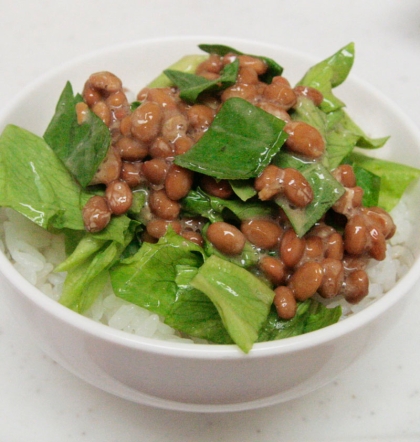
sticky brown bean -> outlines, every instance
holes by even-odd
[[[259,267],[268,280],[276,286],[281,284],[285,281],[286,272],[284,264],[280,259],[270,256],[264,256],[259,263]]]
[[[360,302],[368,293],[369,289],[369,281],[367,273],[363,269],[359,269],[352,272],[346,277],[344,286],[343,291],[344,296],[347,302],[351,304],[356,304]]]
[[[238,97],[236,98],[241,98],[250,102],[253,102],[257,97],[257,89],[256,85],[252,84],[246,84],[242,83],[240,84],[236,84],[224,90],[221,96],[222,103],[231,98]]]
[[[258,192],[258,196],[260,200],[264,201],[268,200],[272,198],[284,189],[284,177],[285,173],[284,170],[274,165],[268,165],[263,171],[254,181],[254,187]]]
[[[149,221],[146,227],[147,233],[152,237],[158,239],[165,235],[169,227],[170,226],[176,233],[181,234],[181,224],[178,220],[170,221],[166,220],[157,218]]]
[[[350,216],[354,211],[354,209],[359,207],[362,205],[363,195],[363,190],[360,186],[356,186],[351,188],[345,188],[344,194],[333,204],[332,209],[336,212],[342,214],[346,216]]]
[[[247,84],[255,84],[255,85],[259,83],[259,79],[256,70],[251,67],[247,66],[244,66],[239,69],[237,81],[238,83]]]
[[[100,101],[101,99],[102,101],[102,97],[99,91],[92,86],[87,82],[85,85],[82,93],[83,99],[89,107],[92,107],[95,103]]]
[[[167,220],[173,220],[177,218],[181,209],[180,204],[176,201],[171,200],[163,189],[151,192],[149,196],[149,204],[151,212],[158,217]]]
[[[273,81],[273,82],[265,87],[263,93],[263,97],[268,101],[274,103],[279,106],[287,110],[294,106],[296,102],[296,95],[293,89],[287,84]]]
[[[270,102],[263,101],[258,103],[258,107],[259,107],[265,111],[278,118],[286,122],[288,122],[292,121],[290,116],[288,112],[283,108],[282,107]]]
[[[356,178],[353,167],[352,166],[347,164],[342,164],[344,165],[340,165],[333,171],[333,175],[343,186],[348,187],[355,187],[356,185]]]
[[[279,255],[282,260],[287,267],[292,268],[296,266],[299,262],[304,254],[305,248],[305,238],[299,238],[295,232],[292,228],[285,230],[280,242]]]
[[[205,130],[209,127],[213,120],[215,114],[214,110],[207,106],[200,104],[196,104],[192,106],[187,110],[187,115],[189,123],[194,129],[199,130]]]
[[[77,121],[79,125],[83,124],[87,119],[89,114],[89,109],[88,105],[84,102],[80,102],[76,104],[75,108],[77,117]]]
[[[241,253],[245,245],[246,241],[245,237],[241,231],[234,226],[228,223],[224,222],[215,222],[210,225],[207,230],[206,234],[209,241],[220,251],[225,254],[230,255],[237,255]]]
[[[285,147],[292,152],[303,155],[309,158],[318,158],[323,155],[325,148],[325,142],[319,131],[307,123],[293,121],[285,124],[284,131],[289,135],[285,143]]]
[[[133,197],[132,192],[130,188],[126,182],[121,180],[116,180],[107,185],[105,195],[112,213],[117,215],[121,215],[125,213],[130,209],[132,202]]]
[[[127,137],[123,136],[117,141],[115,145],[119,152],[121,159],[127,161],[136,161],[144,159],[148,153],[148,149],[146,145],[140,141],[135,139],[131,137]]]
[[[283,232],[282,228],[277,224],[271,220],[259,219],[253,219],[241,223],[240,229],[245,236],[251,243],[260,248],[268,250],[273,249],[278,245],[281,236]]]
[[[185,136],[181,136],[177,138],[174,142],[174,151],[175,155],[181,155],[190,150],[194,143],[193,139],[187,135]]]
[[[185,136],[188,129],[188,121],[186,117],[181,113],[177,113],[164,121],[162,127],[162,134],[168,141],[173,142],[178,138],[182,136]]]
[[[289,280],[288,286],[292,291],[295,298],[300,301],[304,301],[312,296],[316,293],[322,282],[323,274],[322,266],[316,262],[306,262],[297,268]]]
[[[159,105],[165,112],[169,111],[173,111],[177,110],[177,105],[175,97],[172,92],[170,88],[145,88],[138,96],[143,99],[141,101],[147,100],[155,103]]]
[[[284,186],[283,190],[286,197],[294,206],[302,208],[307,206],[313,199],[313,191],[309,183],[306,179],[298,170],[291,168],[283,169],[284,173],[284,177],[283,178],[284,182],[283,186]]]
[[[296,300],[291,289],[287,287],[283,286],[278,286],[274,291],[275,295],[273,299],[273,302],[277,312],[278,316],[283,319],[288,320],[294,317],[296,313],[297,309],[297,305]]]
[[[164,158],[152,158],[151,160],[145,161],[142,165],[142,172],[147,180],[151,183],[156,185],[163,184],[165,180],[167,172],[169,167],[168,164]]]
[[[219,198],[226,199],[230,198],[233,194],[232,188],[228,180],[217,180],[210,176],[204,175],[200,177],[200,187],[207,193],[211,195]]]
[[[88,81],[92,87],[101,90],[109,92],[114,92],[120,90],[122,87],[122,83],[120,79],[115,75],[110,72],[106,71],[103,71],[94,73],[89,77]]]
[[[197,75],[201,75],[203,73],[208,72],[218,74],[222,68],[223,67],[223,63],[221,57],[215,54],[211,54],[208,58],[198,65],[196,69],[196,73]]]
[[[122,162],[117,150],[111,146],[104,160],[99,167],[90,184],[91,185],[100,184],[104,184],[106,185],[115,180],[119,178],[121,171],[122,166]]]
[[[139,185],[143,180],[143,176],[141,170],[141,162],[123,162],[120,175],[120,178],[127,183],[130,188],[133,188]]]
[[[376,260],[381,261],[385,259],[386,255],[386,242],[385,237],[382,232],[378,228],[374,227],[368,228],[370,238],[369,255]]]
[[[151,142],[158,134],[160,132],[163,115],[162,108],[157,104],[153,102],[145,102],[137,108],[131,115],[131,132],[134,137],[145,143]]]
[[[172,200],[176,201],[181,199],[185,197],[191,189],[193,182],[194,177],[194,173],[190,170],[184,168],[178,165],[172,164],[169,169],[166,175],[165,180],[165,188],[167,196]]]
[[[181,234],[184,238],[200,246],[203,246],[204,242],[204,240],[202,236],[199,232],[187,230],[186,231],[182,231]]]
[[[335,259],[342,260],[344,252],[344,245],[342,236],[338,232],[334,232],[328,236],[327,241],[326,239],[325,257]]]
[[[238,58],[239,62],[239,66],[242,68],[245,67],[253,69],[258,75],[261,75],[265,73],[267,69],[267,64],[260,58],[247,55],[239,55]]]
[[[361,211],[367,218],[375,223],[375,224],[381,231],[385,237],[385,239],[389,239],[395,234],[396,230],[396,226],[390,214],[383,209],[378,207],[362,207]]]
[[[344,279],[344,267],[341,260],[329,258],[325,258],[321,263],[323,271],[323,275],[321,284],[318,290],[319,294],[323,297],[328,299],[337,296],[340,292],[343,285]]]
[[[368,233],[366,225],[363,216],[356,214],[347,223],[345,227],[344,234],[344,246],[346,252],[352,255],[360,255],[366,251],[368,239]]]
[[[102,230],[107,226],[111,219],[111,210],[108,204],[107,199],[99,195],[95,195],[89,199],[83,208],[82,212],[82,216],[85,228],[89,232],[93,233],[98,232]]]
[[[158,136],[152,143],[149,148],[149,155],[153,158],[169,158],[173,157],[173,148],[170,142],[165,138],[161,136]]]
[[[318,106],[322,103],[323,99],[323,94],[318,90],[312,87],[308,86],[299,85],[299,86],[294,87],[294,91],[297,96],[301,96],[305,97],[309,99],[317,106]]]
[[[320,259],[323,255],[324,251],[324,247],[323,240],[318,236],[310,236],[306,238],[305,239],[305,258],[308,260],[316,260]]]
[[[111,111],[104,101],[97,101],[91,108],[94,113],[102,120],[105,125],[109,127],[111,123],[112,119]]]

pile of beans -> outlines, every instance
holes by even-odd
[[[226,64],[239,59],[239,70],[237,82],[220,93],[203,97],[201,104],[188,104],[182,101],[176,88],[145,88],[138,93],[139,106],[132,111],[119,78],[108,72],[94,73],[86,82],[83,93],[84,102],[77,105],[77,113],[80,124],[85,120],[87,107],[101,118],[111,131],[112,145],[106,158],[90,184],[103,184],[106,188],[104,196],[93,196],[82,209],[86,230],[96,233],[106,227],[112,216],[126,213],[132,205],[133,193],[137,188],[147,189],[147,202],[142,214],[147,224],[141,240],[155,242],[166,233],[168,226],[187,239],[200,245],[204,243],[202,231],[208,220],[184,217],[182,210],[182,199],[197,185],[210,195],[229,200],[234,196],[229,182],[193,172],[174,164],[174,158],[188,151],[208,129],[223,102],[232,97],[240,97],[286,122],[284,129],[288,136],[284,149],[314,161],[323,157],[326,143],[319,131],[304,122],[292,121],[291,114],[302,96],[318,105],[324,100],[322,94],[314,88],[299,86],[293,88],[283,76],[274,77],[270,85],[260,81],[260,76],[266,72],[268,66],[262,59],[245,55],[229,54],[223,57],[213,54],[198,66],[196,73],[208,79],[217,79]],[[254,271],[273,285],[275,293],[274,304],[280,317],[288,320],[295,315],[298,301],[303,301],[315,295],[329,299],[341,295],[350,303],[357,303],[367,295],[369,283],[365,269],[369,259],[383,260],[386,252],[386,240],[394,234],[395,226],[389,214],[377,207],[362,207],[363,190],[357,186],[352,166],[342,165],[333,171],[333,175],[345,188],[345,194],[332,206],[332,212],[344,222],[342,229],[334,228],[321,219],[304,237],[298,237],[281,208],[273,218],[244,220],[238,225],[222,222],[215,222],[209,225],[206,232],[206,240],[222,253],[231,256],[240,255],[248,241],[259,251],[260,259]],[[313,191],[306,179],[298,170],[270,165],[253,182],[260,201],[269,201],[281,195],[296,207],[306,207],[313,199]]]

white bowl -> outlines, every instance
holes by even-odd
[[[420,267],[417,226],[410,239],[416,260],[413,266],[387,294],[360,312],[332,326],[304,335],[278,341],[256,344],[247,356],[235,346],[204,345],[168,342],[134,336],[95,322],[65,308],[36,289],[17,272],[4,254],[0,254],[0,269],[9,287],[3,293],[19,324],[26,327],[45,352],[73,373],[98,388],[135,402],[168,409],[205,412],[246,410],[282,402],[304,395],[332,381],[335,377],[385,336],[404,304],[402,300],[418,278]],[[106,49],[73,61],[44,76],[28,87],[0,114],[0,131],[10,122],[42,135],[53,113],[57,99],[66,81],[70,79],[75,91],[81,91],[85,81],[93,71],[108,70],[119,76],[127,88],[138,91],[165,68],[185,54],[198,52],[197,43],[224,43],[246,52],[272,57],[285,67],[285,76],[293,82],[298,81],[309,66],[318,61],[277,46],[227,38],[196,37],[192,38],[173,38],[135,42]],[[374,136],[392,135],[391,140],[380,152],[381,157],[420,167],[420,135],[417,129],[395,105],[368,85],[350,76],[337,94],[347,103],[350,115]]]

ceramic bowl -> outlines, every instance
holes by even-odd
[[[386,333],[398,319],[398,312],[404,307],[406,296],[420,274],[419,246],[418,241],[420,226],[418,223],[410,239],[415,263],[392,289],[380,299],[356,314],[332,326],[304,335],[278,341],[256,344],[249,354],[245,355],[235,346],[191,344],[159,341],[132,335],[95,322],[69,310],[46,296],[23,278],[1,252],[0,267],[3,277],[2,293],[18,323],[27,328],[31,336],[48,355],[77,376],[100,389],[141,404],[176,410],[207,412],[238,411],[266,406],[302,396],[330,382],[381,339],[386,339]],[[197,44],[214,42],[229,45],[248,53],[260,54],[273,58],[285,67],[285,76],[293,82],[299,80],[303,74],[316,60],[280,47],[241,40],[209,37],[173,38],[135,42],[105,49],[68,63],[42,77],[24,90],[0,115],[0,131],[8,123],[13,123],[41,135],[53,114],[56,102],[65,82],[70,79],[75,91],[81,91],[85,81],[92,72],[107,70],[119,75],[126,87],[136,92],[165,68],[185,54],[198,52]],[[369,85],[350,76],[337,92],[347,105],[350,114],[374,136],[392,135],[380,156],[420,167],[420,136],[418,130],[395,105]]]

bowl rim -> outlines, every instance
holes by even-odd
[[[402,276],[394,287],[374,302],[355,314],[333,325],[306,334],[268,342],[256,343],[248,354],[244,354],[236,345],[201,344],[159,340],[130,334],[90,319],[65,307],[43,293],[24,278],[13,266],[4,253],[0,250],[0,271],[9,283],[12,289],[16,289],[31,302],[39,307],[45,312],[52,315],[57,319],[92,336],[104,339],[120,346],[125,346],[140,350],[181,358],[219,359],[251,358],[295,352],[311,347],[333,341],[344,335],[367,325],[374,319],[380,316],[400,300],[418,280],[420,273],[420,257],[417,258],[406,274]],[[146,45],[158,45],[176,42],[199,43],[203,41],[233,45],[255,46],[284,53],[309,63],[317,62],[313,56],[276,44],[242,38],[199,35],[189,36],[170,36],[129,41],[102,48],[72,59],[46,72],[27,85],[9,102],[0,111],[0,130],[7,124],[7,115],[16,109],[25,97],[49,80],[70,68],[85,62],[91,58],[115,51]],[[420,129],[395,103],[369,83],[350,73],[346,82],[364,89],[382,103],[385,108],[389,108],[399,118],[403,120],[410,133],[420,142]]]

